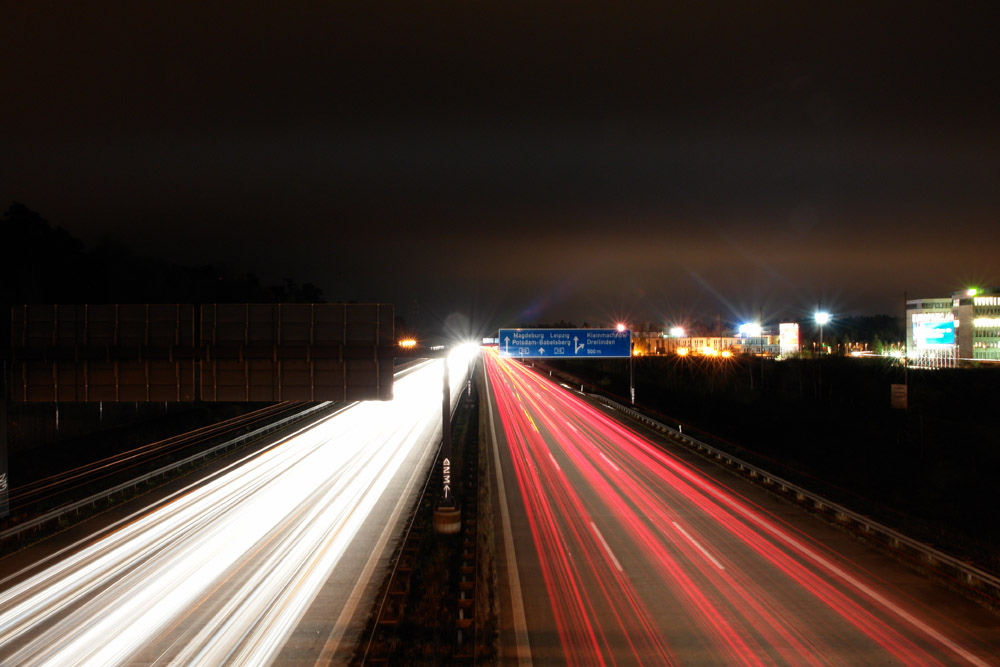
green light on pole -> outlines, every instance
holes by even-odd
[[[820,353],[823,354],[823,326],[829,322],[831,318],[829,313],[824,311],[818,311],[815,315],[815,320],[819,327],[819,335]]]

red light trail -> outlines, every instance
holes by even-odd
[[[991,650],[976,639],[954,639],[963,633],[944,618],[765,510],[551,381],[486,349],[486,368],[534,550],[517,558],[533,558],[548,597],[560,652],[569,664],[801,664],[818,665],[869,662],[923,665],[964,663],[980,665],[993,664]]]

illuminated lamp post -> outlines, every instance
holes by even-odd
[[[630,392],[631,404],[635,405],[634,369],[634,363],[633,358],[634,354],[631,329],[629,331],[629,372]],[[618,323],[616,328],[619,333],[626,331],[627,326],[623,323]]]
[[[830,322],[830,313],[823,311],[817,311],[815,315],[815,320],[819,327],[819,337],[820,353],[823,354],[823,326]]]

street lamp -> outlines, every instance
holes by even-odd
[[[823,311],[817,311],[815,315],[815,320],[819,327],[819,336],[820,352],[822,355],[823,349],[823,326],[830,321],[830,313]]]
[[[632,333],[629,329],[629,370],[630,392],[631,405],[635,405],[634,369],[634,360],[633,362],[634,353],[632,339]],[[616,328],[619,333],[625,332],[627,328],[624,323],[617,323]]]

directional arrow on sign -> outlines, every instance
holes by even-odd
[[[545,350],[543,347],[540,347],[539,350],[539,354],[544,354]]]
[[[509,340],[510,340],[509,336],[504,338],[505,344],[505,353],[509,355]]]
[[[578,343],[579,338],[575,335],[573,339],[574,341],[574,354],[578,354],[578,352],[586,346],[583,344]]]

